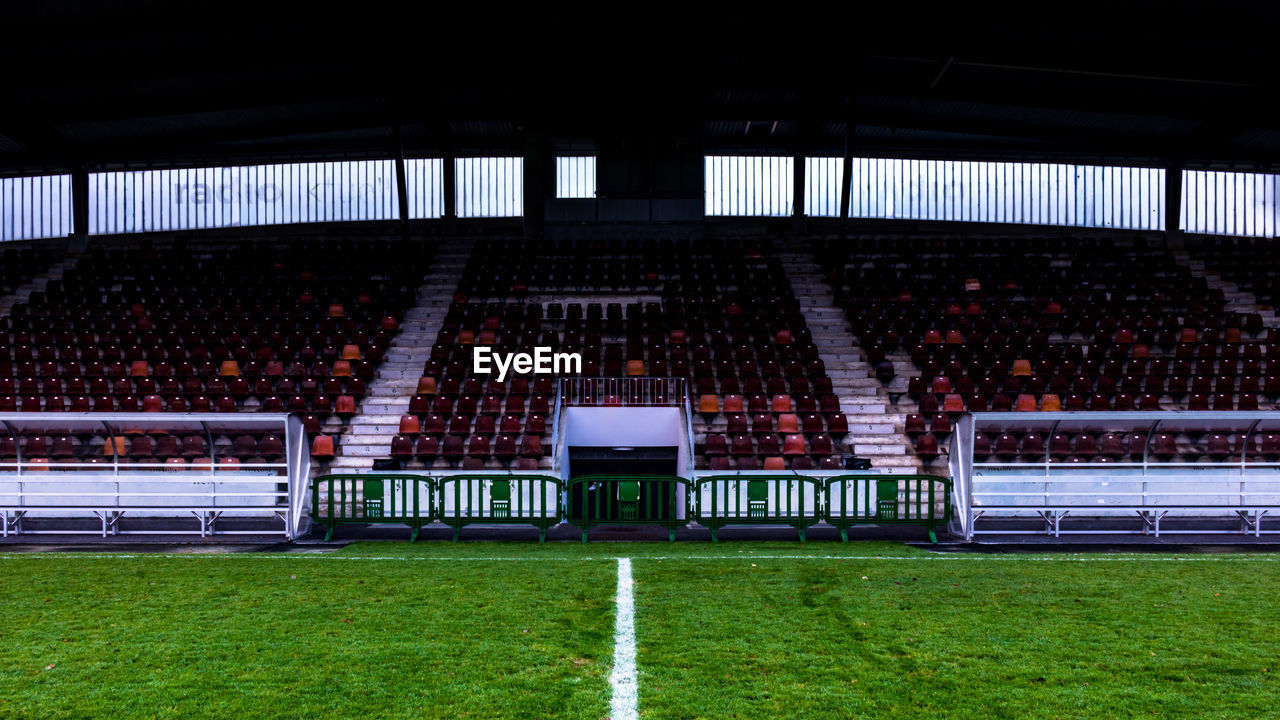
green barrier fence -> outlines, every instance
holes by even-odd
[[[861,524],[913,524],[925,526],[932,541],[937,543],[936,528],[948,524],[951,512],[951,480],[937,476],[923,475],[850,474],[826,479],[825,520],[840,530],[842,539],[848,541],[848,527]]]
[[[698,478],[693,489],[692,503],[694,520],[711,530],[713,542],[718,542],[718,530],[728,525],[782,525],[796,528],[800,541],[805,541],[806,529],[822,520],[822,483],[819,478],[794,475],[718,475]]]
[[[533,525],[538,529],[540,542],[545,541],[546,529],[561,521],[561,496],[563,485],[559,479],[551,476],[476,474],[443,476],[437,479],[438,497],[436,517],[454,530],[454,541],[458,541],[462,527],[469,524],[514,524]]]
[[[566,503],[565,518],[580,528],[582,541],[587,542],[590,527],[594,525],[658,525],[667,528],[670,541],[674,541],[676,528],[689,522],[685,515],[687,501],[687,479],[675,476],[580,476],[569,481]]]
[[[430,523],[434,514],[435,496],[435,483],[431,478],[417,475],[391,473],[371,474],[336,474],[317,477],[313,483],[311,517],[314,522],[326,528],[325,542],[330,540],[337,525],[386,523],[407,524],[412,530],[411,540],[416,540],[422,526]]]
[[[422,527],[437,519],[454,530],[454,541],[467,524],[524,524],[536,527],[543,542],[548,528],[564,520],[578,526],[584,543],[592,526],[625,524],[664,526],[673,542],[676,529],[693,520],[709,528],[717,543],[719,529],[729,525],[782,525],[795,527],[802,542],[808,529],[823,520],[837,528],[846,542],[849,528],[858,525],[916,524],[926,527],[932,541],[937,542],[936,529],[951,520],[951,480],[933,475],[848,474],[824,479],[799,475],[715,475],[698,478],[694,484],[678,476],[581,476],[567,484],[552,476],[487,473],[448,475],[436,478],[403,473],[327,474],[314,480],[310,517],[317,524],[326,528],[326,542],[339,524],[401,523],[410,526],[415,541]]]

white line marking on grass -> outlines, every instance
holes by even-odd
[[[896,556],[786,555],[683,556],[641,556],[636,559],[649,560],[822,560],[911,561],[1020,561],[1043,562],[1124,562],[1138,560],[1163,561],[1210,561],[1253,560],[1265,562],[1275,562],[1278,558],[1272,555],[1252,554],[1179,556],[1164,556],[1156,554],[1118,555],[1042,555],[1038,556],[1015,554],[989,555],[980,554],[956,554],[950,555]]]
[[[616,601],[617,609],[615,629],[615,645],[613,669],[610,676],[610,683],[612,687],[611,720],[635,720],[638,716],[638,686],[636,664],[636,645],[632,572],[630,558],[617,558],[618,574]]]
[[[638,556],[637,560],[692,561],[738,560],[743,561],[766,560],[945,562],[951,561],[1070,562],[1082,563],[1147,561],[1152,562],[1279,562],[1280,554],[1210,554],[1187,556],[1167,556],[1152,553],[1129,555],[1076,555],[968,554],[904,556],[854,555],[716,555]],[[614,556],[570,556],[550,557],[533,555],[527,556],[354,556],[319,553],[96,553],[41,551],[0,555],[0,561],[41,558],[46,559],[230,559],[425,562],[555,562],[616,561],[627,559]]]

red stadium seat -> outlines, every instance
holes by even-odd
[[[317,435],[312,441],[311,457],[318,459],[332,459],[335,455],[333,438],[326,435]]]

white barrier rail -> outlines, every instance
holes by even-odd
[[[561,378],[558,383],[560,396],[565,406],[685,406],[688,396],[688,382],[686,378],[651,377],[635,376],[635,377],[575,378]]]

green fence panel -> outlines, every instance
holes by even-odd
[[[334,474],[318,476],[312,483],[312,503],[310,515],[313,522],[326,528],[325,541],[330,540],[337,525],[386,523],[407,524],[412,530],[411,540],[416,540],[422,526],[432,522],[434,511],[435,486],[431,478],[408,474],[384,473]]]
[[[840,530],[842,538],[847,541],[849,527],[861,524],[912,524],[926,526],[932,541],[936,543],[936,527],[947,525],[951,512],[951,480],[931,475],[848,474],[826,479],[825,520]]]
[[[687,480],[677,476],[581,476],[570,480],[566,497],[565,518],[580,528],[582,541],[587,542],[590,527],[601,525],[656,525],[667,528],[670,541],[674,541],[676,528],[687,523]]]
[[[438,495],[436,517],[454,530],[454,540],[458,541],[462,527],[469,524],[513,524],[532,525],[539,529],[539,541],[545,541],[546,530],[562,520],[561,508],[562,480],[551,476],[486,473],[439,476],[436,480]]]
[[[713,541],[718,542],[718,530],[728,525],[782,525],[796,528],[801,541],[805,540],[806,529],[822,520],[823,485],[819,478],[795,475],[715,475],[697,478],[692,493],[693,519],[711,530]]]

